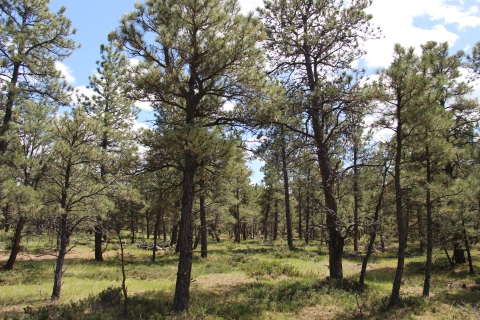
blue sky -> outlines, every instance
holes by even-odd
[[[365,44],[367,54],[360,63],[368,68],[372,74],[376,69],[388,66],[391,60],[393,45],[398,42],[405,46],[413,46],[417,48],[428,40],[434,40],[440,42],[448,41],[453,52],[459,50],[469,50],[480,38],[480,0],[374,0],[373,5],[367,10],[374,16],[373,23],[382,29],[382,38]],[[77,87],[80,91],[85,90],[88,83],[88,77],[95,72],[96,62],[100,57],[100,45],[107,42],[107,36],[109,32],[118,27],[120,18],[123,14],[134,10],[134,0],[51,0],[50,7],[52,11],[57,11],[62,5],[68,9],[65,14],[72,22],[73,27],[78,30],[74,40],[82,46],[67,59],[56,65],[64,74],[72,86]],[[256,0],[241,0],[242,10],[246,12],[262,5],[262,1]],[[153,113],[144,105],[138,122],[153,120]],[[259,182],[262,176],[258,168],[262,165],[257,161],[250,165],[255,173],[252,178],[252,182]],[[475,92],[480,94],[480,85]]]

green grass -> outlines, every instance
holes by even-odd
[[[388,319],[474,319],[480,317],[480,277],[469,275],[466,264],[451,270],[442,252],[436,252],[433,267],[432,294],[430,298],[422,298],[424,256],[420,254],[413,254],[406,260],[404,282],[401,289],[403,300],[399,307],[392,309],[386,307],[396,267],[396,260],[394,250],[375,254],[371,259],[367,273],[365,290],[361,293],[357,283],[362,256],[345,255],[344,262],[345,281],[328,281],[328,256],[325,248],[314,245],[306,246],[297,240],[295,250],[289,250],[283,241],[265,243],[255,240],[248,240],[237,246],[226,240],[218,244],[209,244],[209,257],[203,260],[196,252],[193,262],[189,318],[196,319],[329,319],[383,318]],[[78,245],[67,257],[61,299],[52,303],[49,298],[52,290],[54,260],[45,242],[36,241],[30,243],[28,254],[21,255],[13,271],[0,271],[0,319],[116,319],[120,317],[122,305],[118,290],[121,279],[118,259],[118,249],[111,245],[107,249],[104,263],[93,262],[93,245]],[[178,256],[171,251],[162,251],[154,264],[150,260],[152,253],[130,245],[126,247],[127,286],[130,299],[129,319],[184,319],[171,313],[176,276]],[[0,260],[3,264],[8,257],[8,251],[0,249]],[[472,251],[474,258],[480,257],[478,247],[474,247]]]

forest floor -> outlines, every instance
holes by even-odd
[[[178,258],[172,250],[158,251],[157,262],[151,262],[151,252],[129,245],[125,248],[130,319],[358,319],[480,319],[480,276],[468,274],[468,264],[451,269],[443,252],[435,250],[430,298],[422,298],[424,254],[413,251],[414,244],[410,244],[401,293],[403,302],[396,308],[386,308],[394,276],[396,265],[395,247],[391,246],[386,252],[376,252],[370,260],[367,271],[366,286],[363,292],[359,291],[358,280],[363,254],[352,255],[349,246],[345,251],[343,268],[345,280],[340,283],[328,280],[328,261],[327,248],[316,241],[308,246],[297,240],[295,250],[289,250],[284,241],[268,242],[249,240],[237,245],[227,239],[217,244],[209,244],[208,258],[202,259],[199,252],[194,252],[189,315],[181,317],[171,314]],[[119,246],[109,244],[106,249],[103,264],[93,261],[93,241],[78,236],[80,243],[67,256],[61,298],[53,303],[50,299],[53,282],[55,252],[48,249],[44,240],[23,244],[26,248],[19,256],[13,271],[0,270],[0,319],[121,319],[123,297],[120,292],[121,279],[120,264],[118,258]],[[4,266],[9,254],[3,241],[0,248],[0,264]],[[474,266],[479,269],[480,245],[472,247]]]

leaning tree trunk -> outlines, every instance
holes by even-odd
[[[10,220],[9,213],[9,204],[8,201],[3,209],[4,217],[4,227],[5,233],[8,233],[10,229],[10,225],[9,220]],[[0,186],[0,190],[1,192],[1,188]]]
[[[54,283],[53,290],[51,298],[53,300],[58,300],[60,297],[62,284],[63,268],[65,257],[67,252],[67,248],[70,236],[68,231],[67,220],[67,213],[61,215],[60,220],[60,228],[59,232],[60,240],[60,244],[57,258],[55,271],[54,276]]]
[[[317,139],[317,153],[319,166],[322,179],[322,184],[324,191],[326,214],[326,222],[329,238],[329,258],[330,278],[339,280],[343,279],[343,271],[342,258],[344,246],[344,238],[338,227],[337,204],[335,197],[334,184],[334,178],[330,169],[328,157],[326,151],[326,146],[322,145],[320,139]],[[317,124],[314,128],[319,126]]]
[[[24,216],[20,215],[19,220],[17,223],[14,236],[12,240],[12,247],[11,251],[10,256],[5,266],[5,270],[12,270],[16,260],[18,254],[20,250],[20,243],[22,235],[22,231],[26,222],[26,220]]]
[[[362,262],[362,267],[361,269],[359,282],[363,289],[365,278],[367,265],[372,252],[376,237],[377,233],[377,229],[379,221],[379,215],[382,205],[384,195],[386,187],[386,178],[388,171],[386,164],[384,164],[385,170],[383,174],[382,188],[375,208],[374,219],[372,228],[372,232],[370,238],[366,254]]]

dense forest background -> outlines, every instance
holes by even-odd
[[[355,65],[364,54],[363,42],[381,37],[381,30],[371,23],[372,16],[364,11],[372,4],[366,0],[339,1],[267,0],[257,14],[242,15],[235,0],[147,0],[125,14],[102,48],[97,70],[90,78],[91,97],[72,90],[55,66],[79,48],[72,38],[76,31],[64,14],[65,8],[55,13],[48,10],[48,0],[1,0],[0,7],[0,205],[3,242],[10,255],[1,272],[14,269],[18,254],[27,247],[24,239],[44,239],[55,248],[56,259],[51,300],[58,300],[61,294],[66,258],[75,244],[72,238],[87,233],[92,237],[92,259],[101,264],[106,246],[112,241],[120,244],[123,298],[128,301],[124,255],[124,241],[151,249],[153,263],[161,247],[173,247],[179,261],[172,309],[178,314],[189,310],[192,263],[195,254],[208,260],[210,244],[227,241],[237,244],[253,239],[284,242],[291,252],[304,244],[319,243],[328,253],[329,280],[344,281],[343,261],[346,254],[361,257],[360,287],[364,286],[370,256],[377,251],[394,250],[397,261],[388,306],[400,304],[407,247],[420,252],[424,260],[423,297],[431,294],[433,251],[444,253],[451,268],[468,262],[469,273],[476,273],[470,247],[477,243],[480,229],[479,104],[471,86],[480,76],[480,43],[468,51],[451,52],[447,43],[427,41],[420,51],[397,44],[392,50],[392,65],[369,76]],[[138,101],[148,102],[154,109],[155,118],[150,129],[134,130]],[[250,184],[251,171],[245,163],[254,158],[264,162],[262,184]]]

